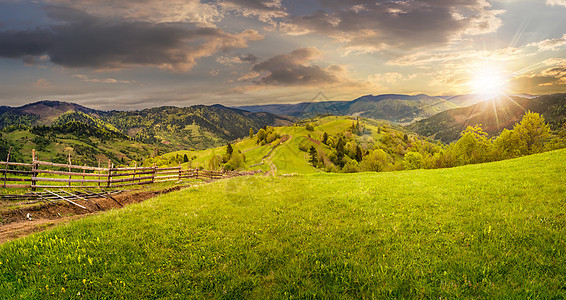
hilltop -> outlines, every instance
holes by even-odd
[[[247,137],[231,145],[235,152],[243,154],[242,160],[238,168],[246,170],[260,169],[264,171],[274,170],[274,174],[308,174],[322,171],[343,172],[352,172],[360,170],[373,171],[387,171],[403,169],[402,162],[405,153],[415,148],[433,148],[438,146],[434,143],[398,125],[389,122],[364,118],[340,116],[328,116],[306,119],[291,126],[275,127],[266,127],[262,134],[257,130],[252,137]],[[187,167],[201,167],[207,169],[223,167],[217,162],[222,160],[222,156],[226,154],[226,146],[197,151],[184,150],[168,153],[154,159],[146,160],[145,165],[155,164],[160,165],[176,164],[179,160]],[[217,156],[221,156],[216,161],[212,159]],[[314,156],[317,163],[312,162]],[[184,161],[185,155],[189,161]]]

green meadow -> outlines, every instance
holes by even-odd
[[[336,174],[322,173],[282,177],[262,176],[239,177],[189,188],[148,200],[139,204],[93,216],[24,238],[0,245],[0,298],[129,298],[158,298],[183,299],[188,297],[225,299],[306,298],[466,298],[523,299],[527,298],[560,299],[566,297],[566,149],[511,160],[446,169],[423,170],[377,173]],[[276,150],[274,156],[280,155],[291,161],[292,154]]]

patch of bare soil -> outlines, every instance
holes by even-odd
[[[138,203],[158,195],[180,190],[180,186],[158,191],[126,192],[110,196],[114,199],[108,198],[93,198],[86,200],[71,200],[87,208],[85,209],[64,201],[45,203],[25,206],[15,209],[11,209],[0,206],[0,244],[5,242],[37,232],[45,230],[57,224],[66,222],[102,212],[111,209],[118,209],[133,203]]]

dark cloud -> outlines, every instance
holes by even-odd
[[[347,43],[350,48],[366,51],[375,51],[395,47],[399,49],[404,49],[443,44],[462,35],[473,35],[493,31],[500,26],[501,20],[496,16],[503,11],[490,10],[489,4],[483,0],[457,1],[439,0],[378,1],[360,0],[320,0],[323,9],[309,15],[290,17],[289,21],[280,26],[290,34],[303,34],[311,32],[328,35]]]
[[[246,62],[250,63],[254,63],[258,61],[259,59],[258,57],[252,54],[243,54],[239,56],[240,60]]]
[[[23,31],[0,31],[0,56],[12,58],[27,58],[31,56],[48,55],[51,62],[62,66],[74,68],[81,67],[98,68],[128,68],[136,66],[150,66],[179,71],[187,71],[196,64],[196,59],[233,48],[245,48],[249,40],[257,40],[262,37],[255,31],[249,30],[236,34],[231,34],[217,28],[201,27],[193,23],[153,23],[141,21],[131,22],[96,17],[71,8],[47,7],[48,16],[57,21],[57,25],[53,25],[46,29],[39,28]]]
[[[297,86],[320,85],[337,83],[342,81],[339,74],[345,70],[342,67],[333,65],[327,68],[323,68],[308,63],[312,60],[320,55],[320,51],[315,48],[312,47],[308,48],[300,48],[295,50],[290,53],[275,56],[267,60],[254,65],[250,71],[265,75],[256,80],[255,83],[263,85],[276,85]]]

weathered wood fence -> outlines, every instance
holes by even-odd
[[[107,167],[97,167],[73,165],[69,157],[69,164],[62,164],[37,160],[33,150],[32,155],[32,163],[25,163],[9,162],[9,154],[6,162],[0,162],[1,188],[29,188],[33,190],[40,188],[113,188],[151,184],[170,181],[179,181],[183,179],[196,179],[208,181],[216,179],[255,174],[259,171],[227,172],[196,169],[182,169],[181,164],[177,167],[132,167],[124,167],[120,168],[114,167],[109,159]],[[62,167],[66,171],[61,171]]]

